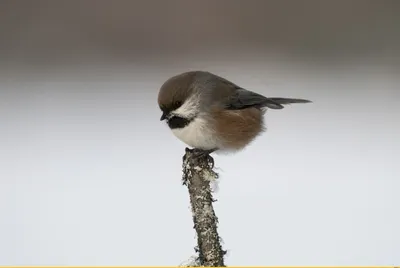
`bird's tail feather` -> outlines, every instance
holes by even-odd
[[[303,99],[285,98],[277,98],[273,97],[271,98],[265,98],[263,102],[262,103],[261,107],[266,107],[272,109],[283,109],[284,107],[283,105],[295,103],[309,103],[312,101]]]
[[[280,104],[284,104],[299,103],[311,103],[311,101],[309,100],[304,99],[290,98],[277,98],[273,97],[271,98],[267,98],[275,102]]]

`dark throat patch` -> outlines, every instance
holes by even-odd
[[[195,118],[189,119],[177,116],[173,116],[167,120],[168,126],[172,129],[183,128],[189,124]]]

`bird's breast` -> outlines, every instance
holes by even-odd
[[[183,127],[179,128],[171,128],[171,130],[176,137],[186,144],[192,147],[201,149],[208,150],[214,149],[219,147],[218,140],[213,129],[211,124],[206,120],[208,119],[198,116]]]

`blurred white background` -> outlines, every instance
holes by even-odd
[[[200,3],[180,1],[157,2],[151,1],[1,1],[0,8],[1,57],[0,70],[0,265],[178,265],[194,253],[195,239],[187,190],[181,183],[181,159],[185,147],[159,119],[160,113],[156,101],[159,86],[171,76],[189,70],[207,70],[220,75],[248,89],[270,96],[307,98],[313,100],[313,104],[291,106],[279,111],[269,111],[266,118],[268,130],[247,149],[236,155],[214,156],[220,179],[215,206],[224,249],[228,250],[226,265],[399,265],[400,224],[399,207],[400,170],[398,159],[400,155],[399,26],[399,1],[204,1]]]

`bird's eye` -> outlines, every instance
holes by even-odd
[[[181,101],[177,101],[174,103],[174,107],[176,108],[180,108],[178,107],[182,106],[182,102]]]

